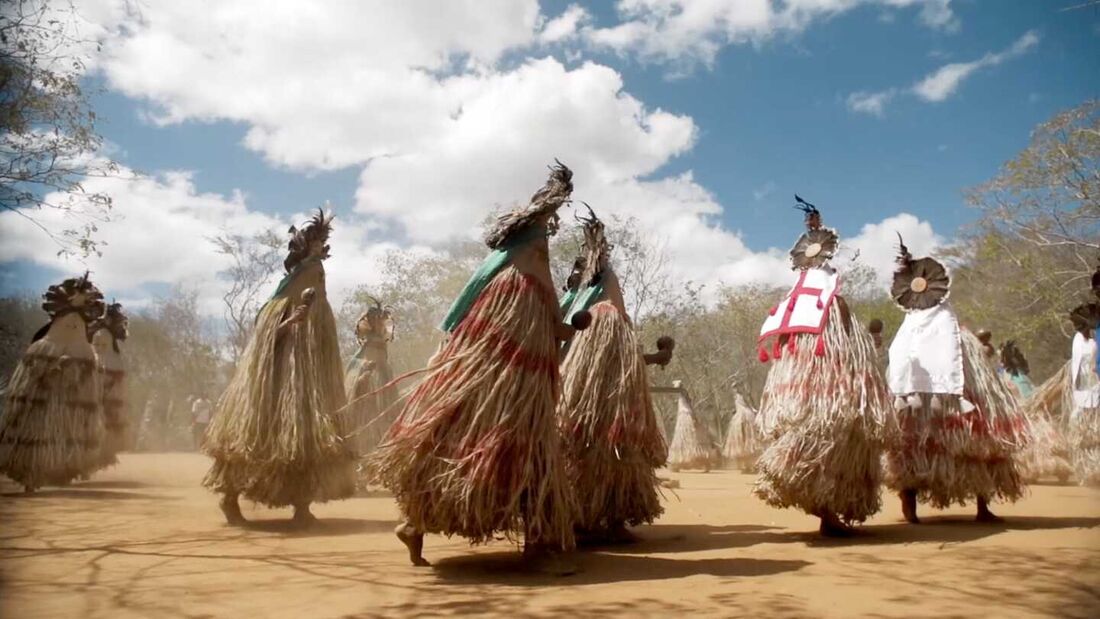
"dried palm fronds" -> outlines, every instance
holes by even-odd
[[[102,384],[102,407],[104,419],[105,433],[100,455],[100,463],[103,468],[117,463],[117,454],[124,449],[127,443],[127,437],[129,413],[127,403],[126,372],[116,336],[119,325],[116,321],[114,329],[105,325],[95,332],[91,342],[96,351]],[[124,316],[121,325],[124,333]]]
[[[847,523],[862,522],[880,509],[881,450],[888,404],[885,384],[878,366],[871,338],[867,331],[853,319],[847,329],[838,302],[830,306],[828,319],[823,335],[825,344],[822,356],[815,353],[817,335],[794,335],[793,348],[775,361],[768,375],[757,420],[765,448],[758,462],[761,477],[754,492],[769,504],[780,508],[798,507],[811,514],[831,513]]]
[[[1017,461],[1019,452],[1032,442],[1031,428],[1012,392],[997,373],[980,340],[971,331],[963,330],[961,334],[964,376],[964,393],[962,397],[943,394],[919,394],[920,406],[911,406],[897,412],[888,450],[888,486],[895,490],[917,490],[919,499],[940,509],[956,503],[962,505],[978,497],[1016,501],[1023,495],[1024,488]]]
[[[651,402],[645,365],[628,318],[611,301],[603,300],[592,307],[593,322],[588,329],[577,334],[562,365],[563,394],[558,405],[558,414],[564,437],[568,468],[579,504],[577,527],[588,532],[600,531],[621,523],[635,525],[651,522],[662,513],[656,469],[664,465],[668,453]]]
[[[756,413],[745,401],[742,395],[738,393],[735,400],[735,411],[729,422],[722,456],[743,472],[749,472],[754,470],[756,461],[762,451],[756,428]]]
[[[104,434],[103,418],[101,406],[102,388],[93,350],[87,342],[86,355],[76,356],[71,347],[57,344],[48,333],[30,346],[14,372],[7,386],[4,410],[0,415],[0,473],[32,490],[45,485],[64,485],[78,478],[86,477],[100,467],[100,450]],[[55,320],[82,320],[73,315]]]
[[[707,472],[718,463],[718,451],[712,436],[695,414],[690,398],[684,390],[680,381],[674,381],[673,386],[679,389],[677,407],[677,417],[672,439],[669,446],[668,462],[671,470],[692,469],[702,469]]]
[[[509,265],[492,279],[429,365],[435,367],[411,395],[384,440],[369,460],[373,477],[393,492],[409,524],[420,532],[462,536],[474,543],[487,542],[499,533],[516,542],[522,534],[527,542],[568,549],[574,546],[575,501],[565,474],[565,464],[555,414],[559,376],[555,333],[559,314],[553,290]]]
[[[301,298],[290,294],[270,300],[260,312],[253,334],[238,364],[235,375],[217,403],[203,449],[216,460],[202,483],[217,492],[239,493],[252,500],[272,507],[345,498],[355,492],[355,451],[344,440],[346,422],[337,412],[346,404],[335,320],[326,296],[315,292],[304,319],[279,335],[279,326]]]

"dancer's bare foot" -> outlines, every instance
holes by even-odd
[[[546,575],[562,577],[576,574],[579,570],[576,564],[561,553],[537,544],[525,544],[523,554],[528,569]]]
[[[607,535],[607,541],[612,544],[631,544],[639,542],[640,538],[630,531],[622,521],[611,525],[608,530]]]
[[[920,520],[917,514],[917,494],[916,490],[909,489],[900,492],[900,496],[902,503],[902,507],[903,515],[906,521],[912,524],[920,524]]]
[[[824,512],[819,515],[821,522],[819,530],[821,536],[843,538],[850,537],[854,534],[854,530],[850,527],[844,524],[835,514]]]
[[[303,504],[295,505],[294,509],[293,522],[298,528],[308,528],[317,522],[317,518],[310,511],[309,503],[305,503]]]
[[[989,510],[988,503],[986,499],[980,496],[977,501],[977,510],[976,521],[979,522],[990,523],[1003,522],[1004,519],[996,515]]]
[[[226,518],[227,522],[230,526],[244,526],[248,521],[243,517],[238,500],[238,495],[234,494],[225,494],[219,502],[219,506]]]
[[[410,561],[414,566],[423,567],[430,566],[430,563],[422,557],[423,541],[423,534],[419,532],[406,521],[397,526],[394,532],[398,538],[408,548]]]

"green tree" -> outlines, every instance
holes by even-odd
[[[1034,129],[1028,146],[1006,163],[992,180],[966,191],[967,201],[983,215],[949,254],[953,267],[952,299],[964,323],[974,328],[991,329],[997,342],[1016,339],[1031,361],[1033,378],[1040,380],[1052,375],[1066,360],[1071,332],[1067,311],[1089,295],[1089,280],[1100,259],[1100,101],[1093,100],[1054,116]]]

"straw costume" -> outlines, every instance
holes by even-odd
[[[799,274],[798,282],[784,300],[772,309],[761,330],[759,355],[762,362],[772,361],[762,397],[757,423],[766,447],[757,464],[761,475],[754,492],[769,504],[780,508],[797,507],[821,520],[822,535],[848,535],[851,523],[862,522],[880,509],[881,437],[888,401],[869,332],[850,315],[839,291],[839,277],[829,262],[839,247],[836,232],[823,227],[819,210],[797,197],[798,206],[805,214],[806,230],[790,252],[793,267]]]
[[[345,388],[348,400],[349,431],[353,433],[352,440],[360,454],[368,454],[377,446],[398,412],[393,405],[397,399],[397,386],[387,384],[393,379],[393,371],[388,359],[388,346],[394,337],[395,327],[391,309],[383,306],[378,300],[372,299],[374,305],[361,315],[356,324],[356,336],[359,347],[345,367]]]
[[[710,431],[696,415],[690,398],[681,381],[675,380],[672,387],[677,390],[677,417],[669,450],[668,461],[670,469],[675,472],[686,469],[700,469],[707,473],[718,464],[719,456],[717,447]]]
[[[994,348],[970,332],[961,328],[947,300],[951,280],[945,266],[931,258],[914,259],[899,238],[899,256],[890,294],[907,313],[890,347],[889,385],[894,397],[894,413],[888,448],[888,487],[900,494],[905,520],[918,524],[917,502],[927,502],[940,509],[977,500],[977,521],[999,521],[987,506],[994,497],[1013,502],[1021,497],[1024,489],[1016,459],[1029,441],[1029,426],[1008,386],[997,374]]]
[[[1055,477],[1064,483],[1072,473],[1072,465],[1068,462],[1069,450],[1064,435],[1052,422],[1047,411],[1036,405],[1036,391],[1029,378],[1029,363],[1014,341],[1010,340],[1002,345],[1000,351],[1001,365],[1010,387],[1030,427],[1031,443],[1021,450],[1017,459],[1021,476],[1030,483],[1049,477]]]
[[[589,208],[590,218],[582,219],[584,235],[584,256],[574,265],[584,265],[579,290],[571,302],[565,319],[584,309],[592,314],[592,324],[572,340],[561,367],[562,393],[557,412],[562,429],[569,472],[579,502],[576,529],[587,541],[630,542],[636,538],[625,528],[651,522],[662,513],[656,469],[664,465],[668,453],[652,405],[646,371],[646,360],[625,309],[620,283],[610,262],[611,245],[606,240],[603,224]],[[671,360],[671,354],[660,359],[662,367]]]
[[[346,403],[335,320],[326,295],[323,261],[330,254],[327,243],[332,221],[321,210],[303,229],[290,228],[289,254],[284,263],[287,273],[270,300],[261,308],[250,339],[230,383],[216,405],[203,448],[215,461],[203,482],[206,487],[225,495],[220,504],[230,525],[244,524],[238,503],[238,495],[271,507],[294,506],[294,521],[303,526],[314,521],[309,504],[348,497],[355,491],[355,453],[343,437],[348,433],[341,412]]]
[[[117,460],[116,454],[125,449],[126,444],[129,414],[125,364],[121,353],[120,345],[128,335],[128,320],[122,309],[121,304],[113,303],[107,306],[104,315],[91,324],[90,329],[93,333],[92,344],[98,359],[103,388],[102,404],[105,428],[105,435],[100,454],[100,465],[105,466],[115,464]]]
[[[85,478],[102,466],[101,448],[104,438],[101,377],[97,369],[96,355],[88,336],[88,325],[101,316],[104,308],[102,295],[85,274],[82,278],[71,278],[48,288],[42,305],[51,321],[36,333],[10,379],[4,409],[0,416],[0,472],[23,486],[28,493],[47,485],[65,485],[78,478]]]
[[[756,412],[747,403],[741,393],[737,393],[735,400],[735,411],[729,422],[722,456],[730,463],[742,472],[747,473],[755,471],[755,464],[761,453],[756,425]]]
[[[1100,319],[1100,304],[1093,302],[1080,305],[1070,313],[1075,330],[1069,367],[1069,382],[1072,395],[1072,406],[1067,432],[1076,478],[1081,485],[1100,486],[1100,377],[1097,373],[1097,353],[1096,326]]]
[[[555,414],[559,391],[558,342],[572,336],[572,329],[563,324],[550,272],[548,236],[557,229],[557,210],[572,192],[571,171],[559,163],[527,206],[501,216],[485,238],[491,252],[451,308],[442,325],[446,341],[429,363],[427,376],[411,395],[370,461],[373,477],[394,493],[405,520],[395,531],[408,548],[413,565],[428,565],[421,555],[424,534],[461,535],[477,545],[502,534],[513,541],[523,535],[525,556],[553,561],[556,552],[573,548],[576,511]],[[573,568],[561,565],[561,573]]]

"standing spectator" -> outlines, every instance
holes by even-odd
[[[192,416],[192,428],[193,444],[197,450],[201,448],[204,442],[207,428],[210,422],[212,407],[210,402],[201,394],[193,400],[191,408]]]

